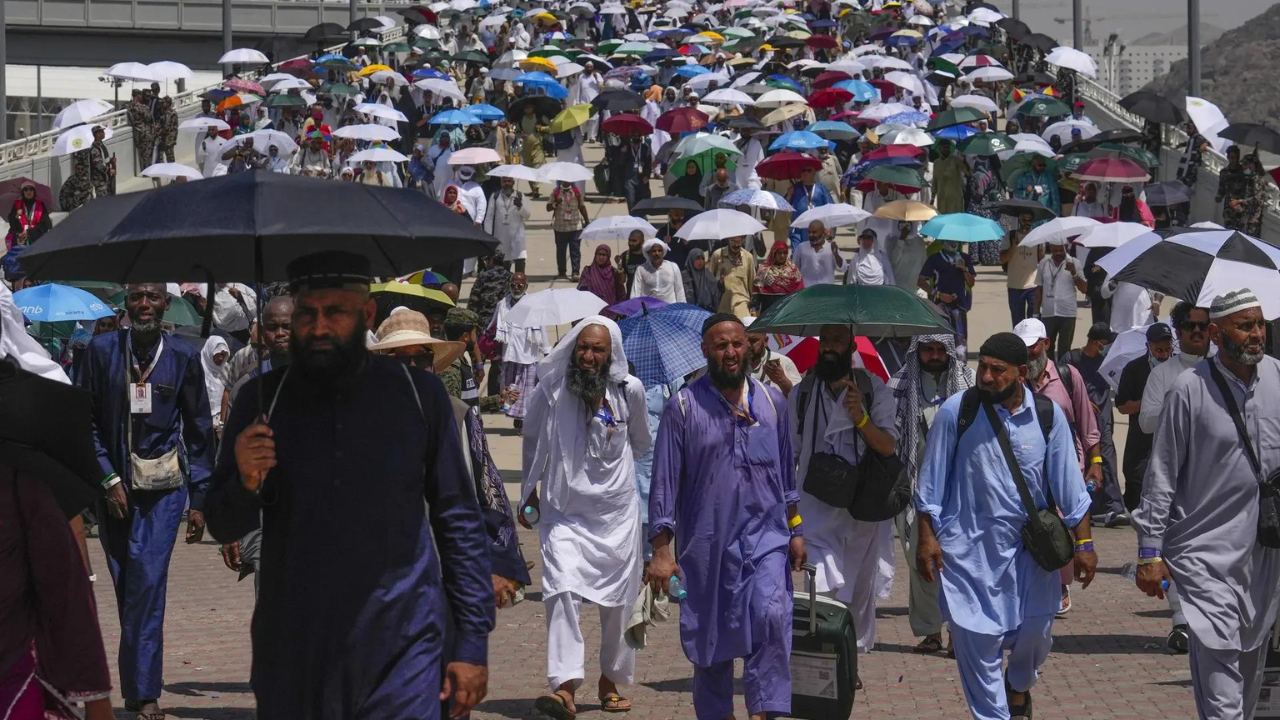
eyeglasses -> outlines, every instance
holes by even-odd
[[[1180,330],[1188,332],[1195,330],[1199,330],[1203,331],[1208,329],[1209,322],[1200,322],[1187,320],[1182,322],[1178,326]]]

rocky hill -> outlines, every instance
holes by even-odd
[[[1238,28],[1227,32],[1202,49],[1202,93],[1205,98],[1218,105],[1232,122],[1275,122],[1280,116],[1280,77],[1275,70],[1280,61],[1280,3]],[[1181,104],[1188,87],[1187,60],[1182,60],[1172,64],[1170,72],[1143,88],[1168,96]]]
[[[1184,25],[1170,32],[1153,32],[1126,43],[1131,46],[1182,45],[1186,43],[1188,26]],[[1223,35],[1226,31],[1202,20],[1201,25],[1201,41],[1205,44],[1212,43]]]

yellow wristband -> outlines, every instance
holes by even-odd
[[[793,529],[804,522],[802,518],[798,513],[789,519],[788,524],[789,529]]]
[[[1087,538],[1075,541],[1075,546],[1079,547],[1087,543],[1093,542],[1091,538]]]
[[[1137,560],[1137,564],[1140,565],[1152,564],[1160,562],[1164,562],[1161,557],[1155,557],[1153,558],[1141,558]]]
[[[855,424],[856,429],[861,429],[868,424],[869,420],[869,415],[864,410],[864,414],[860,421]]]
[[[1091,458],[1091,464],[1099,464],[1103,463],[1103,459],[1100,457],[1096,456]]]

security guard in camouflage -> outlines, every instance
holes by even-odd
[[[446,339],[463,342],[467,345],[468,351],[447,368],[441,372],[439,376],[449,394],[460,399],[471,406],[481,405],[481,412],[486,411],[479,396],[479,382],[483,378],[484,368],[483,363],[478,361],[473,364],[472,357],[475,353],[475,342],[478,329],[478,316],[471,310],[456,307],[450,309],[445,319],[444,327]]]

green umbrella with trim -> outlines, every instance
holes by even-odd
[[[1076,172],[1081,165],[1092,158],[1088,155],[1084,153],[1073,153],[1066,156],[1058,161],[1058,168],[1060,172],[1067,174]]]
[[[928,60],[926,64],[929,69],[949,73],[955,78],[959,77],[964,74],[955,64],[941,57],[933,57]]]
[[[973,107],[957,107],[938,113],[929,121],[926,130],[930,132],[968,123],[989,119],[987,113]]]
[[[1042,98],[1038,97],[1024,102],[1017,110],[1017,114],[1039,117],[1050,117],[1070,115],[1072,110],[1063,102],[1055,98],[1046,97]]]
[[[1132,160],[1147,169],[1152,170],[1160,166],[1159,158],[1154,154],[1143,148],[1111,142],[1106,142],[1099,145],[1087,154],[1089,159],[1101,157],[1122,157]]]
[[[271,108],[299,108],[306,107],[308,104],[305,99],[297,95],[279,94],[268,97],[264,102],[264,106]]]
[[[1013,150],[1017,143],[1003,133],[988,132],[974,135],[960,142],[957,147],[961,154],[973,156],[993,156],[1005,151]]]
[[[1033,158],[1042,158],[1046,163],[1046,169],[1054,178],[1060,169],[1057,160],[1036,153],[1026,152],[1019,152],[1003,162],[1000,172],[1001,177],[1007,185],[1012,185],[1020,175],[1029,170]]]
[[[776,333],[803,336],[818,336],[823,325],[841,325],[850,327],[853,334],[871,337],[907,337],[936,334],[951,334],[955,331],[934,306],[914,293],[894,285],[880,286],[823,284],[801,290],[779,299],[752,324],[752,332]]]
[[[887,183],[895,186],[921,188],[925,187],[927,183],[919,171],[913,168],[905,166],[880,165],[867,172],[864,178]]]

